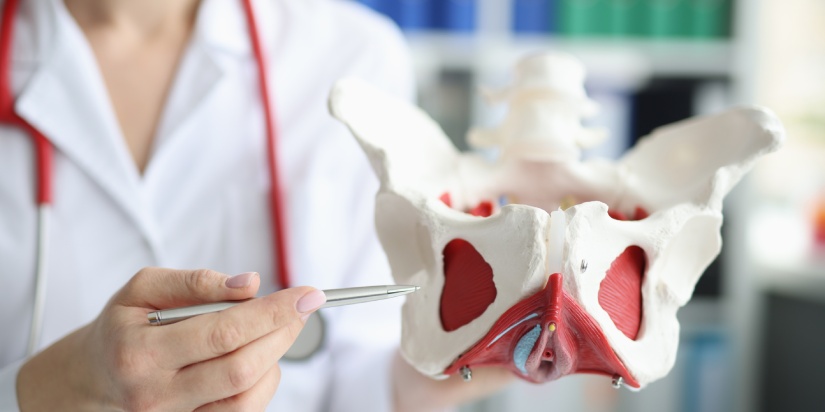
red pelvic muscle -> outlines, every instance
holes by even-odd
[[[452,207],[452,201],[451,196],[449,192],[444,192],[439,198],[446,206],[451,207]]]
[[[639,387],[638,383],[629,373],[613,351],[597,323],[562,288],[562,274],[551,275],[545,288],[519,302],[501,316],[485,336],[444,371],[448,375],[456,373],[463,366],[497,365],[506,367],[526,380],[537,382],[554,380],[566,375],[576,373],[589,373],[622,377],[627,385]],[[520,338],[538,324],[542,326],[542,332],[527,362],[528,375],[523,375],[513,363],[513,350]],[[532,313],[538,313],[538,317],[524,322],[504,333],[510,327]],[[551,323],[556,330],[551,331]]]
[[[444,283],[440,301],[440,317],[443,329],[448,332],[453,331],[469,323],[483,314],[489,305],[494,302],[497,294],[492,269],[477,250],[468,241],[461,239],[454,239],[445,246],[443,251]]]
[[[488,217],[492,214],[493,210],[493,204],[489,201],[483,201],[469,211],[470,214],[474,216],[484,217]]]
[[[544,289],[522,300],[502,315],[484,337],[443,372],[448,375],[456,373],[463,366],[497,365],[506,367],[529,381],[544,382],[575,373],[589,373],[622,377],[628,386],[639,387],[638,382],[633,378],[613,351],[599,325],[562,287],[562,275],[557,273],[550,276]],[[444,283],[440,303],[440,318],[445,331],[452,332],[479,317],[496,298],[496,290],[491,267],[470,243],[462,239],[453,239],[443,249]],[[631,339],[637,338],[643,316],[641,286],[646,266],[646,255],[639,246],[630,246],[613,262],[601,284],[598,299],[618,329]],[[542,326],[541,334],[526,362],[527,376],[522,375],[513,362],[513,351],[519,339],[538,324]],[[648,216],[647,211],[637,206],[631,219],[621,212],[610,210],[608,215],[618,220],[641,220]],[[492,213],[492,203],[484,201],[468,211],[471,215],[486,217]],[[450,193],[444,193],[439,199],[452,208]],[[539,315],[508,330],[521,320],[534,313]]]
[[[492,202],[487,200],[479,202],[473,209],[464,210],[464,212],[470,214],[474,216],[483,217],[488,217],[492,215],[494,207]],[[439,200],[443,203],[449,207],[453,208],[451,196],[449,192],[444,192],[439,196]]]
[[[617,258],[612,263],[600,285],[598,298],[600,306],[607,312],[617,328],[629,338],[636,341],[641,324],[643,313],[641,287],[647,263],[644,251],[639,246],[630,246]],[[628,219],[625,214],[611,209],[607,213],[616,220],[642,220],[648,217],[649,213],[643,207],[636,207],[632,219]]]
[[[608,314],[618,329],[630,339],[636,340],[641,324],[643,313],[641,287],[646,266],[646,257],[644,251],[639,246],[630,246],[618,257],[612,263],[600,285],[598,297],[599,304]]]

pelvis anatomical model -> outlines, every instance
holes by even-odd
[[[594,110],[583,89],[584,71],[576,60],[564,55],[535,55],[518,64],[515,85],[499,95],[509,102],[510,112],[499,129],[471,132],[470,142],[502,149],[497,161],[489,162],[476,155],[459,153],[436,124],[419,109],[389,96],[359,80],[343,80],[336,85],[330,97],[331,113],[349,127],[369,158],[381,182],[376,211],[377,230],[397,283],[420,285],[422,289],[409,297],[403,309],[402,355],[423,374],[438,377],[460,372],[466,376],[473,366],[504,365],[524,379],[538,383],[574,373],[600,373],[636,389],[666,375],[674,363],[680,331],[675,311],[689,300],[699,276],[721,249],[722,199],[760,156],[778,148],[784,138],[781,125],[771,113],[761,108],[736,108],[718,115],[688,120],[655,130],[615,163],[601,160],[579,161],[579,148],[598,140],[598,132],[581,128],[581,118]]]

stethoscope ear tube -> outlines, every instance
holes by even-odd
[[[45,303],[47,278],[46,273],[46,265],[48,261],[48,234],[50,229],[51,205],[43,203],[39,205],[37,211],[37,241],[35,277],[34,301],[30,332],[27,349],[27,357],[32,356],[38,348],[41,334]]]

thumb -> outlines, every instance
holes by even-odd
[[[228,300],[241,300],[254,297],[260,285],[260,277],[258,273],[248,272],[233,276],[229,276],[215,271],[203,269],[197,270],[180,270],[160,268],[144,268],[137,273],[117,295],[115,299],[116,303],[125,306],[161,309]]]

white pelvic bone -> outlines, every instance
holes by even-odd
[[[528,156],[504,156],[499,163],[489,163],[474,155],[458,153],[437,125],[419,109],[389,96],[359,80],[340,80],[330,95],[331,113],[348,126],[369,157],[381,183],[376,206],[377,230],[397,283],[421,285],[422,289],[408,298],[403,310],[402,353],[406,360],[426,375],[438,377],[456,358],[477,343],[505,311],[526,297],[543,288],[550,273],[562,272],[565,290],[590,314],[600,327],[620,360],[642,386],[662,377],[672,368],[678,343],[677,309],[689,300],[699,275],[720,251],[721,201],[759,156],[777,149],[784,138],[781,125],[771,113],[761,108],[737,108],[718,115],[684,121],[656,130],[617,162],[540,159]],[[444,283],[441,253],[447,243],[456,237],[469,241],[492,267],[498,296],[480,317],[451,332],[443,330],[439,317],[439,301]],[[620,332],[598,301],[598,289],[612,261],[630,244],[643,248],[649,261],[642,286],[644,315],[639,335],[635,341]],[[520,203],[503,206],[486,219],[460,212],[486,199],[496,199],[503,193]],[[618,221],[607,216],[608,205],[617,210],[648,209],[650,217],[637,221]],[[443,192],[451,193],[453,209],[438,199]],[[561,212],[558,207],[571,198],[577,203]],[[586,273],[581,273],[582,259],[589,264]]]

